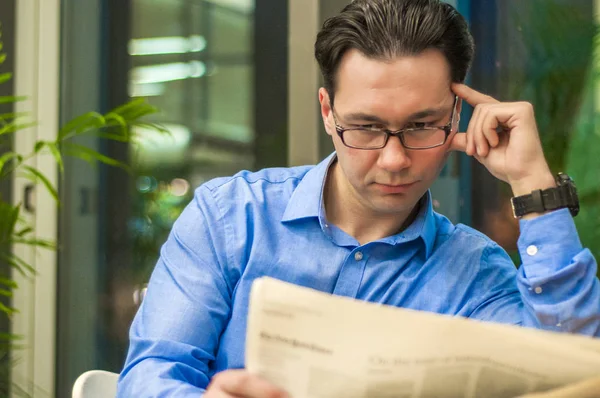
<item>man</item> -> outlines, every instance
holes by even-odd
[[[119,385],[120,397],[284,397],[286,392],[243,370],[247,308],[252,280],[265,275],[331,293],[396,306],[545,329],[594,335],[600,334],[600,290],[594,257],[581,246],[568,207],[575,212],[577,203],[568,196],[568,181],[558,186],[544,158],[531,105],[524,103],[501,103],[462,84],[473,56],[473,42],[463,18],[450,6],[437,0],[355,0],[338,15],[325,23],[314,48],[326,84],[318,91],[323,120],[336,152],[317,166],[242,172],[232,177],[216,179],[198,188],[193,201],[176,222],[151,279],[148,292],[130,330],[131,346]],[[523,261],[518,273],[506,253],[487,237],[463,225],[454,226],[444,217],[433,212],[429,190],[450,152],[458,150],[477,158],[493,175],[511,185],[518,214],[522,215],[519,248]],[[476,108],[466,133],[458,133],[458,118],[464,100]],[[555,195],[556,206],[541,206],[538,189],[547,197]]]

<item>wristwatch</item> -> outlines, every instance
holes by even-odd
[[[546,211],[564,208],[568,208],[573,217],[577,215],[579,211],[579,201],[575,184],[573,180],[566,174],[562,173],[558,173],[556,180],[557,186],[543,190],[535,190],[530,194],[511,198],[511,201],[514,217],[519,218],[531,213],[542,213]]]

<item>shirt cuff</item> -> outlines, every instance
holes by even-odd
[[[521,232],[518,241],[518,249],[521,257],[524,274],[528,280],[548,277],[568,266],[582,249],[582,247],[573,218],[568,209],[560,209],[529,220],[520,220],[520,226]]]

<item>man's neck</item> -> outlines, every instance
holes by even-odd
[[[394,213],[377,213],[363,204],[357,197],[357,193],[340,178],[339,165],[336,161],[331,167],[328,173],[324,194],[324,200],[326,215],[328,221],[356,239],[361,245],[394,235],[406,229],[414,220],[419,211],[419,203],[410,211]]]

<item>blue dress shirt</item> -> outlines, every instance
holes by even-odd
[[[241,172],[232,177],[214,179],[198,188],[193,199],[176,222],[151,278],[146,296],[133,322],[130,333],[130,348],[119,383],[118,397],[200,397],[214,374],[225,369],[244,367],[246,321],[250,288],[256,277],[267,276],[338,295],[400,307],[551,330],[600,335],[600,286],[596,276],[596,262],[589,250],[583,249],[568,209],[555,211],[529,221],[521,221],[521,234],[518,243],[523,265],[517,270],[504,250],[484,235],[464,225],[454,225],[445,217],[433,211],[429,194],[422,200],[420,212],[413,223],[399,234],[362,245],[334,225],[328,224],[323,203],[323,186],[334,154],[316,166],[266,169],[255,173]]]

